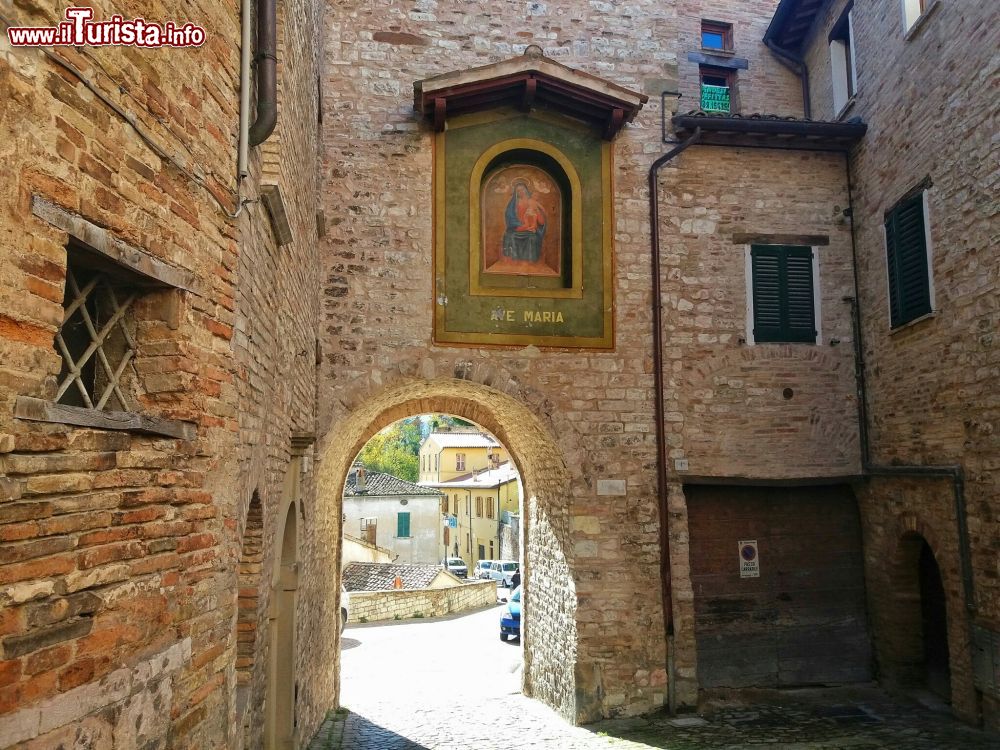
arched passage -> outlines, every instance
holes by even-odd
[[[280,550],[277,554],[269,614],[269,635],[270,641],[268,679],[268,691],[266,707],[265,747],[275,750],[290,750],[294,747],[295,721],[295,672],[296,593],[298,586],[298,541],[296,511],[297,503],[293,501],[288,503],[277,538],[281,540]],[[298,481],[296,476],[286,480],[286,494],[294,495],[294,486],[289,493],[288,483]],[[289,470],[290,475],[298,474],[295,464]]]
[[[339,556],[341,492],[352,461],[369,437],[393,422],[417,413],[439,412],[457,415],[490,430],[509,451],[524,483],[524,594],[526,618],[521,628],[524,647],[524,692],[546,702],[570,720],[576,720],[576,595],[567,551],[568,501],[572,493],[564,453],[550,423],[525,403],[490,386],[452,378],[407,381],[356,400],[355,408],[334,418],[321,447],[318,474],[317,516],[336,522],[319,522],[326,544]],[[562,445],[572,437],[560,435]]]
[[[933,551],[927,540],[917,532],[909,531],[899,541],[893,572],[894,602],[892,616],[895,635],[895,645],[887,665],[896,681],[906,687],[926,688],[946,701],[951,701],[951,688],[946,596],[940,569]]]

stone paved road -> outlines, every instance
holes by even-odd
[[[674,718],[667,715],[606,722],[585,728],[572,727],[545,706],[520,694],[520,645],[499,642],[499,608],[448,619],[349,627],[344,633],[342,663],[342,701],[346,710],[331,713],[309,750],[641,750],[668,748],[675,750],[737,750],[743,748],[782,748],[786,750],[884,749],[903,750],[1000,750],[1000,737],[986,735],[915,704],[893,701],[875,688],[761,693],[750,703],[717,702],[704,705],[700,716]]]

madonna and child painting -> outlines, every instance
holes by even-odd
[[[536,166],[520,164],[501,168],[488,177],[481,193],[481,200],[483,272],[490,274],[537,276],[560,276],[562,272],[562,197],[560,187],[547,172]]]

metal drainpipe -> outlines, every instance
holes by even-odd
[[[249,128],[249,145],[256,146],[266,141],[275,128],[277,120],[276,41],[276,0],[257,0],[257,52],[255,58],[257,69],[257,94],[256,119]]]
[[[675,713],[676,705],[674,678],[673,631],[668,504],[666,446],[664,421],[665,415],[662,340],[662,309],[659,248],[658,173],[663,166],[689,147],[700,140],[701,132],[700,126],[684,141],[654,161],[650,167],[648,175],[648,185],[650,205],[650,243],[652,278],[652,297],[655,411],[657,446],[657,489],[660,523],[661,571],[661,591],[665,632],[667,641],[668,701],[670,712]]]
[[[808,74],[808,68],[803,58],[799,57],[787,50],[780,47],[770,39],[765,39],[764,43],[780,62],[800,77],[802,90],[804,119],[811,119],[811,101]]]
[[[872,463],[867,398],[866,370],[862,337],[861,315],[859,299],[859,279],[857,257],[856,232],[853,209],[852,176],[849,153],[845,151],[845,160],[848,195],[848,208],[846,212],[850,225],[854,287],[855,296],[843,298],[851,305],[855,355],[856,395],[858,403],[859,437],[862,468],[864,476],[889,476],[919,478],[947,478],[952,480],[959,546],[960,563],[966,611],[970,613],[976,613],[976,608],[966,505],[964,468],[960,465],[929,466],[925,465],[879,465]]]

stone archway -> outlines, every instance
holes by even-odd
[[[583,463],[571,436],[557,431],[542,410],[492,386],[455,378],[410,379],[353,399],[353,408],[334,417],[319,450],[317,513],[317,529],[330,549],[336,550],[335,565],[339,566],[340,526],[342,489],[351,463],[366,441],[382,428],[402,418],[429,412],[449,413],[471,421],[492,432],[508,450],[522,478],[524,493],[524,592],[526,619],[522,626],[524,650],[524,692],[547,703],[572,722],[578,720],[576,663],[577,643],[575,586],[571,572],[572,562],[567,548],[570,488],[566,446]],[[335,587],[340,576],[330,578]]]
[[[891,680],[903,687],[925,687],[950,703],[951,697],[947,604],[940,568],[929,540],[916,531],[908,531],[901,536],[898,542],[892,568],[893,601],[890,613],[895,635],[886,665]]]
[[[265,747],[271,750],[291,750],[295,745],[295,647],[298,576],[298,534],[296,513],[298,504],[295,500],[298,478],[298,458],[289,466],[284,495],[289,498],[275,538],[280,540],[280,548],[276,553],[268,618],[269,634],[268,686],[265,713]]]

